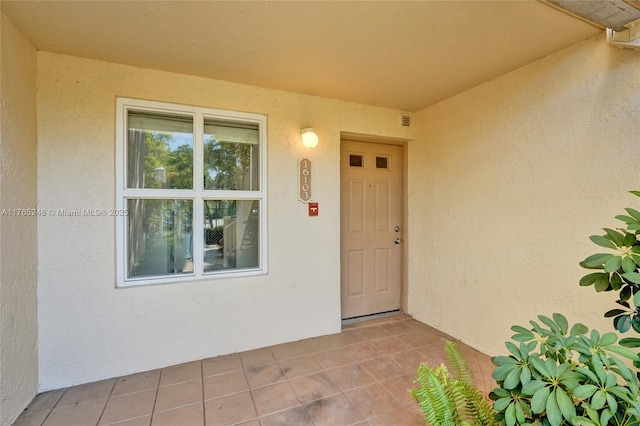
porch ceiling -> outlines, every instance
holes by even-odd
[[[535,0],[507,1],[343,1],[249,2],[227,1],[2,1],[0,5],[2,11],[38,49],[53,52],[198,76],[412,111],[418,110],[597,34],[601,29]]]

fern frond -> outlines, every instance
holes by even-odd
[[[475,384],[474,377],[469,366],[459,348],[453,341],[447,340],[445,343],[445,356],[450,367],[453,377],[457,379],[465,382],[471,385]]]
[[[494,418],[495,414],[492,403],[487,400],[478,390],[475,386],[468,383],[463,384],[464,389],[463,392],[465,396],[466,404],[466,418],[475,420],[481,425],[490,425],[495,423]]]
[[[462,417],[465,419],[478,419],[482,425],[491,424],[495,414],[491,405],[476,388],[475,379],[467,362],[457,345],[452,341],[445,341],[445,354],[454,378],[462,383],[456,385],[460,387],[459,393],[456,394],[457,405],[460,412],[464,413]]]
[[[442,363],[435,369],[424,363],[418,367],[418,378],[414,381],[420,384],[420,388],[411,391],[412,396],[419,404],[425,416],[425,420],[432,425],[455,424],[456,418],[456,407],[452,402],[447,390],[449,378],[448,368]]]
[[[485,399],[476,387],[469,368],[457,346],[452,342],[447,342],[445,349],[448,361],[454,374],[450,375],[449,370],[445,364],[440,364],[436,369],[422,362],[417,369],[417,378],[414,382],[419,384],[421,388],[410,391],[412,397],[420,406],[424,414],[426,422],[432,426],[479,426],[496,425],[493,408],[490,402]]]

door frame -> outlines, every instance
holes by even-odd
[[[403,188],[402,207],[402,217],[404,229],[403,236],[401,274],[401,304],[400,311],[407,314],[408,304],[408,260],[410,236],[408,225],[408,144],[412,139],[386,137],[349,132],[340,132],[340,145],[346,140],[369,143],[372,144],[384,144],[401,146],[403,153],[402,188]],[[340,174],[342,174],[342,157],[340,154]],[[340,195],[342,192],[342,180],[340,176]],[[342,232],[340,231],[341,251],[342,249]],[[340,217],[340,228],[342,231],[342,216]],[[340,267],[342,270],[342,256],[340,256]],[[342,288],[342,278],[339,286]],[[340,304],[343,301],[340,297]],[[340,316],[342,319],[342,312]]]

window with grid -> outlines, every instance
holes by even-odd
[[[198,279],[216,276],[245,275],[266,273],[266,192],[265,188],[266,130],[266,116],[260,115],[121,98],[117,102],[117,165],[116,212],[123,213],[116,217],[118,287]]]

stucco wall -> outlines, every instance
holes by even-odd
[[[578,281],[586,272],[577,263],[600,249],[588,240],[589,235],[604,233],[600,228],[622,226],[614,217],[629,206],[640,206],[640,199],[626,192],[640,187],[640,54],[609,47],[603,37],[596,37],[424,110],[417,115],[416,140],[409,145],[409,215],[411,235],[409,269],[409,309],[416,318],[453,335],[489,354],[505,353],[503,342],[511,336],[510,325],[525,324],[539,314],[564,313],[569,319],[612,332],[611,322],[602,318],[603,313],[614,307],[614,294],[596,294],[593,288],[579,288]]]
[[[1,14],[1,43],[0,88],[1,92],[0,129],[0,250],[0,425],[10,425],[36,394],[38,387],[37,328],[37,223],[35,216],[24,216],[22,212],[13,209],[36,209],[36,51],[32,46],[5,16]]]
[[[400,128],[398,111],[276,91],[41,52],[38,57],[38,201],[45,209],[112,208],[114,204],[114,160],[115,98],[120,96],[268,114],[268,231],[269,275],[121,289],[115,289],[114,220],[108,217],[39,217],[39,262],[40,389],[45,390],[308,337],[340,331],[339,143],[341,131],[411,139],[413,129]],[[314,201],[319,202],[320,217],[308,218],[305,205],[297,201],[297,160],[307,155],[314,163]],[[314,151],[302,148],[299,137],[300,127],[313,126],[320,137],[320,144]]]

